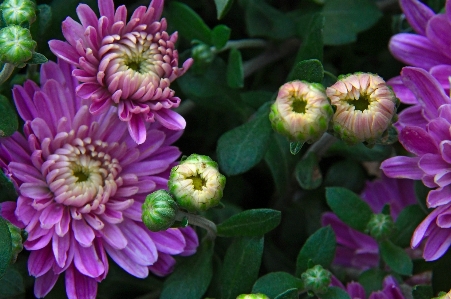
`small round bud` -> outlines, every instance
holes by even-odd
[[[312,291],[316,294],[320,294],[326,292],[331,282],[331,273],[320,265],[316,265],[303,273],[302,272],[301,278],[304,284],[305,289],[308,291]]]
[[[447,292],[449,293],[441,292],[439,293],[437,297],[431,298],[434,299],[451,299],[451,291]]]
[[[373,214],[370,220],[367,225],[367,230],[369,234],[373,237],[378,240],[380,240],[384,239],[388,237],[392,234],[394,227],[394,223],[390,215],[380,214]]]
[[[285,84],[280,87],[276,101],[271,107],[271,111],[269,116],[273,129],[279,133],[285,136],[292,142],[304,142],[311,143],[319,139],[328,128],[329,122],[332,116],[333,112],[332,108],[327,99],[322,85],[315,83],[310,83],[296,80]]]
[[[32,38],[30,31],[17,25],[12,25],[2,28],[0,31],[0,61],[4,63],[8,63],[12,64],[17,67],[21,67],[25,66],[25,62],[32,58],[32,55],[36,46],[36,42]]]
[[[12,256],[11,263],[15,263],[16,260],[18,255],[23,249],[23,241],[22,233],[21,229],[17,227],[8,221],[5,221],[7,224],[11,237],[12,243],[11,242],[12,252]]]
[[[211,64],[215,57],[215,55],[211,49],[209,45],[202,43],[197,43],[191,50],[191,55],[194,61],[194,63],[192,67],[195,72],[200,74],[206,71],[206,70],[210,64]]]
[[[169,190],[179,205],[181,207],[191,212],[201,211],[205,211],[212,207],[218,205],[223,195],[223,190],[225,186],[226,180],[225,176],[219,173],[217,163],[207,156],[192,154],[178,165],[172,168],[168,184]]]
[[[35,12],[36,8],[34,2],[29,0],[5,0],[0,6],[2,13],[3,18],[7,25],[20,25],[27,22],[30,24],[34,22],[36,18],[36,14]]]
[[[163,190],[158,190],[148,195],[142,207],[142,220],[148,229],[155,232],[168,229],[175,222],[177,213],[178,211],[178,207],[176,203],[167,191]]]
[[[374,144],[391,125],[396,113],[397,105],[398,100],[391,89],[382,78],[377,75],[366,73],[356,73],[344,76],[340,76],[338,81],[333,85],[326,89],[327,95],[331,101],[331,104],[336,107],[336,111],[332,119],[332,124],[335,135],[349,144],[355,144],[361,142],[365,142],[369,144]]]
[[[258,293],[256,294],[244,294],[240,295],[235,299],[270,299],[269,297],[264,294]]]

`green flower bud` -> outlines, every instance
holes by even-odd
[[[320,265],[316,265],[303,273],[302,272],[301,278],[304,284],[305,289],[308,291],[312,291],[316,294],[320,294],[326,292],[331,281],[331,273]]]
[[[36,42],[32,38],[30,31],[17,25],[13,25],[2,28],[0,31],[0,61],[6,63],[12,64],[17,67],[21,67],[25,66],[25,62],[32,58],[33,53],[36,46]]]
[[[148,229],[155,232],[168,229],[170,227],[174,224],[178,210],[178,207],[176,203],[167,191],[163,190],[158,190],[148,195],[142,207],[142,220]]]
[[[35,12],[36,8],[34,2],[29,0],[5,0],[0,6],[2,13],[3,18],[7,25],[20,25],[27,22],[30,24],[34,22],[36,18],[36,14]]]
[[[439,293],[437,297],[431,298],[434,299],[451,299],[451,291],[447,292],[449,293],[441,292]]]
[[[336,107],[336,111],[332,119],[332,124],[335,135],[349,144],[355,144],[361,142],[372,144],[376,143],[390,126],[396,117],[396,112],[398,100],[391,89],[382,78],[377,75],[366,73],[357,73],[344,76],[340,76],[338,81],[332,86],[327,88],[326,93],[330,100],[332,105]]]
[[[392,234],[394,227],[394,223],[390,215],[380,214],[373,214],[370,220],[367,225],[367,230],[369,234],[377,240],[381,240],[386,238],[390,236]]]
[[[225,176],[219,173],[217,163],[207,156],[192,154],[186,159],[182,161],[179,165],[172,168],[168,184],[169,190],[179,205],[181,207],[191,212],[204,211],[219,204],[221,198],[222,198],[226,180]]]
[[[11,235],[12,244],[12,256],[11,263],[15,263],[16,260],[18,255],[23,249],[23,241],[21,229],[17,227],[8,221],[5,221],[7,224],[9,231]]]
[[[327,99],[322,85],[315,83],[311,83],[296,80],[285,84],[280,87],[276,101],[271,107],[271,111],[269,116],[273,129],[279,133],[285,136],[292,142],[303,142],[312,143],[320,138],[327,129],[333,113],[332,108]]]
[[[197,43],[191,50],[191,56],[194,60],[194,63],[192,67],[195,72],[200,74],[204,72],[212,62],[214,60],[215,56],[215,55],[211,49],[210,46],[203,43]]]
[[[256,294],[244,294],[240,295],[235,299],[270,299],[269,297],[264,294],[258,293]]]

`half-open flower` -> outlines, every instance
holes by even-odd
[[[129,131],[134,141],[141,145],[146,139],[146,131],[145,122],[159,121],[163,126],[172,130],[184,129],[186,122],[180,115],[169,109],[178,107],[180,100],[170,86],[171,82],[184,73],[192,65],[192,58],[185,61],[182,68],[178,68],[178,53],[174,46],[177,39],[177,32],[170,35],[166,32],[167,24],[165,19],[159,20],[163,9],[163,0],[153,0],[148,8],[141,6],[136,9],[127,23],[127,9],[122,5],[115,12],[113,0],[98,0],[100,18],[98,18],[91,8],[85,4],[79,4],[77,11],[81,24],[68,17],[63,23],[62,30],[67,42],[53,40],[49,42],[50,47],[55,55],[76,67],[72,74],[82,83],[77,89],[77,95],[90,101],[89,111],[94,114],[105,113],[113,105],[118,107],[117,113],[121,121],[127,122]]]

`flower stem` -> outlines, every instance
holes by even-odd
[[[318,158],[322,157],[331,145],[337,141],[337,138],[326,132],[327,133],[324,133],[320,139],[311,146],[308,149],[305,153],[303,157],[304,159],[310,152],[314,152],[317,156]]]
[[[217,229],[215,223],[201,216],[189,213],[182,211],[178,210],[176,217],[176,220],[181,221],[185,218],[187,219],[188,223],[197,226],[204,228],[207,232],[207,238],[213,240],[216,238],[217,234]]]
[[[14,65],[9,63],[5,63],[1,72],[0,73],[0,84],[1,84],[7,80],[11,75],[14,69]]]
[[[212,51],[218,53],[223,52],[232,48],[240,49],[240,48],[265,47],[268,45],[268,42],[262,39],[244,39],[240,40],[234,40],[228,41],[224,47],[220,49],[219,50],[214,47],[212,47]]]

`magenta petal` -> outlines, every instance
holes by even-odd
[[[399,135],[399,140],[406,150],[418,156],[420,156],[429,153],[433,154],[438,152],[438,150],[435,142],[425,130],[419,127],[410,126],[403,128]]]
[[[418,163],[419,168],[429,175],[434,175],[438,172],[449,167],[449,164],[444,161],[440,155],[430,154],[424,154],[420,159]]]
[[[173,270],[176,262],[174,258],[170,255],[169,254],[159,253],[158,261],[153,264],[153,265],[149,266],[149,270],[156,275],[161,277],[170,274]]]
[[[72,46],[65,42],[57,40],[50,40],[49,42],[49,46],[52,52],[58,57],[69,63],[74,65],[78,65],[78,61],[79,55]]]
[[[184,228],[179,228],[179,229],[183,234],[185,238],[185,242],[186,244],[184,250],[180,255],[184,256],[188,256],[194,254],[197,250],[198,245],[199,247],[199,242],[198,237],[195,231],[192,227],[188,226]]]
[[[129,255],[124,252],[121,250],[117,250],[113,248],[106,243],[104,245],[106,250],[111,258],[121,267],[126,271],[132,275],[136,276],[134,277],[144,278],[148,276],[148,266],[141,265],[130,259]]]
[[[102,237],[106,242],[107,243],[115,249],[122,249],[126,247],[128,242],[126,238],[122,232],[117,226],[118,225],[113,225],[107,222],[104,222],[104,227],[102,231]]]
[[[52,270],[51,272],[50,269],[48,272],[40,276],[35,279],[34,289],[34,293],[36,297],[41,298],[45,297],[51,290],[54,286],[59,276],[59,274],[54,274]]]
[[[63,268],[66,266],[66,262],[68,257],[68,253],[71,242],[70,243],[71,236],[68,234],[62,237],[57,236],[59,235],[54,234],[52,240],[52,248],[55,258],[55,260],[59,267]]]
[[[72,227],[74,234],[75,239],[84,247],[91,246],[95,236],[93,229],[86,223],[84,219],[79,220],[75,219],[72,222]]]
[[[155,119],[159,122],[165,127],[172,130],[183,130],[186,126],[186,122],[184,118],[179,114],[171,110],[167,109],[162,109],[154,112],[155,116]]]
[[[426,232],[428,231],[431,224],[434,225],[437,217],[440,213],[449,208],[449,204],[448,206],[443,206],[438,208],[434,210],[428,215],[426,217],[417,227],[415,230],[411,240],[411,248],[415,248],[419,245],[421,241],[425,236]]]
[[[451,73],[451,65],[439,65],[432,67],[430,70],[430,74],[435,78],[436,78],[440,85],[445,89],[450,89],[450,84],[449,77]]]
[[[429,73],[422,69],[410,67],[404,67],[401,74],[402,74],[403,80],[406,85],[416,96],[418,100],[422,105],[425,111],[425,115],[430,118],[434,118],[438,116],[437,112],[440,106],[444,104],[449,104],[450,100],[448,96],[444,93],[443,89],[440,85],[435,78],[432,77]]]
[[[39,276],[43,275],[50,270],[54,262],[54,257],[51,246],[47,246],[39,250],[31,251],[28,261],[28,268],[30,275]]]
[[[402,103],[409,104],[417,104],[418,102],[415,97],[413,93],[406,87],[402,81],[402,77],[401,76],[397,76],[387,81],[387,84],[391,86],[393,89],[397,98],[399,98]]]
[[[451,187],[449,186],[445,186],[447,187],[443,187],[433,190],[430,191],[427,197],[427,201],[428,207],[436,208],[436,207],[445,205],[446,204],[450,203],[451,199]]]
[[[132,260],[136,263],[143,265],[151,265],[157,260],[158,256],[157,249],[150,235],[148,230],[141,227],[133,221],[125,221],[121,225],[121,229],[127,238],[128,244],[122,251],[125,254]]]
[[[81,274],[73,265],[66,270],[65,275],[65,280],[66,292],[69,299],[79,299],[83,298],[90,299],[95,299],[96,297],[98,284],[95,279],[86,276]]]
[[[422,112],[422,107],[419,105],[414,105],[403,110],[398,116],[398,120],[397,124],[401,127],[399,130],[400,131],[403,127],[408,126],[414,126],[424,128],[426,128],[427,122],[427,120],[423,117]]]
[[[363,286],[356,282],[351,282],[347,284],[346,289],[351,298],[366,298],[365,291],[363,287]]]
[[[432,232],[429,236],[424,248],[423,256],[426,261],[432,261],[437,259],[441,257],[447,250],[451,244],[451,229],[446,229],[435,227]]]
[[[97,253],[95,246],[84,247],[76,244],[74,250],[75,248],[74,263],[75,267],[83,274],[90,277],[95,278],[99,276],[104,273],[105,269],[103,262],[100,259]]]
[[[414,30],[421,35],[425,35],[427,23],[435,14],[429,7],[417,0],[400,0],[400,5],[405,15],[407,20]]]
[[[114,5],[113,0],[99,0],[98,3],[100,14],[101,16],[105,16],[106,17],[110,20],[112,26],[112,23],[114,19]]]
[[[155,245],[158,251],[169,254],[174,255],[178,254],[182,252],[185,246],[185,239],[182,233],[177,229],[169,229],[165,231],[153,232],[148,232]]]
[[[443,140],[440,144],[440,150],[443,160],[447,161],[446,162],[451,164],[451,141],[449,140]]]
[[[451,137],[449,129],[451,127],[450,123],[443,118],[436,118],[429,122],[427,126],[427,130],[429,134],[433,139],[438,141],[439,143],[443,140],[446,141],[451,140]]]
[[[420,180],[423,176],[423,171],[418,167],[419,158],[413,157],[398,156],[386,160],[381,164],[381,168],[388,177],[397,178],[403,178],[416,180]]]
[[[131,118],[128,122],[128,130],[132,138],[137,144],[141,144],[145,142],[146,138],[146,128],[144,123],[143,116],[140,114],[133,114]]]
[[[18,220],[16,215],[15,214],[16,206],[17,206],[16,202],[6,201],[7,202],[0,203],[0,216],[6,219],[13,224],[18,227],[22,229],[25,227],[23,223],[19,220]]]
[[[442,53],[446,55],[450,58],[451,54],[449,51],[451,43],[451,38],[449,34],[451,31],[451,25],[448,21],[446,15],[442,14],[438,14],[432,18],[428,23],[426,34],[429,39]],[[446,63],[449,64],[451,63]]]

